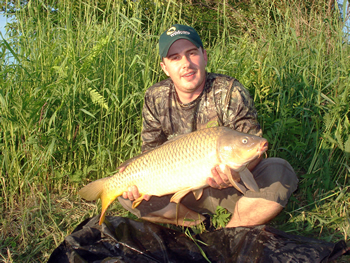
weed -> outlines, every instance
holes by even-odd
[[[50,254],[82,220],[100,213],[97,205],[79,200],[76,193],[85,183],[112,174],[119,164],[140,152],[141,112],[144,92],[151,85],[165,78],[161,70],[156,46],[159,34],[171,24],[192,21],[202,36],[209,55],[208,71],[232,75],[248,88],[255,102],[261,126],[270,145],[268,155],[282,157],[290,162],[300,178],[299,188],[281,215],[272,222],[281,229],[303,235],[314,235],[333,242],[343,239],[349,241],[349,161],[350,141],[349,134],[350,76],[349,67],[350,47],[343,38],[341,21],[330,13],[326,6],[318,5],[311,8],[299,1],[279,2],[260,1],[262,5],[252,4],[260,12],[251,20],[248,7],[243,0],[238,10],[222,2],[215,6],[207,6],[216,23],[195,19],[204,15],[188,16],[183,5],[173,1],[157,1],[149,7],[144,1],[106,1],[105,9],[98,7],[97,2],[91,0],[74,6],[75,1],[57,1],[60,7],[52,11],[40,1],[31,1],[26,8],[17,10],[15,28],[7,39],[0,42],[1,61],[0,82],[0,207],[0,258],[7,262],[45,262]],[[216,227],[223,227],[230,218],[223,208],[219,208],[212,220]],[[124,209],[117,207],[113,214],[128,215]]]

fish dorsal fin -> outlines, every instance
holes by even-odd
[[[239,172],[241,179],[247,188],[255,192],[260,192],[259,187],[256,182],[253,175],[248,169],[249,168],[245,168],[245,169]]]
[[[175,136],[177,137],[172,138],[169,140],[160,145],[155,148],[151,150],[149,150],[134,157],[127,160],[118,166],[117,170],[123,167],[125,167],[134,161],[134,160],[139,158],[150,153],[158,148],[173,142],[176,141],[181,138],[189,134],[182,134],[180,135]]]
[[[179,203],[184,196],[193,190],[192,188],[187,188],[182,190],[181,190],[177,192],[171,197],[170,202]]]
[[[145,154],[146,153],[141,153],[143,154],[140,154],[134,157],[129,159],[121,164],[115,169],[118,170],[123,167],[125,167],[129,165],[131,163],[136,159]]]
[[[163,145],[165,145],[173,142],[178,140],[187,135],[189,134],[188,133],[184,134],[176,135],[177,136],[173,137],[167,141],[162,144]]]
[[[198,200],[202,197],[203,193],[203,188],[199,188],[201,189],[193,190],[194,197],[195,195],[196,200]]]
[[[156,149],[158,148],[157,146],[157,148],[147,151],[136,156],[127,160],[118,166],[117,170],[123,167],[126,167],[127,166],[135,160],[150,153]]]

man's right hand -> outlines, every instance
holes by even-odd
[[[122,195],[124,199],[130,199],[128,200],[133,201],[141,196],[136,185],[134,185],[130,187],[129,186],[128,191],[122,192],[124,193]],[[144,200],[149,201],[149,200],[151,196],[147,194],[146,193],[143,197]],[[126,166],[119,168],[119,173],[121,173],[125,170]]]

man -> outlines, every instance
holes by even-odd
[[[159,41],[159,51],[162,61],[161,68],[169,78],[154,85],[146,91],[143,110],[142,151],[150,150],[162,144],[175,136],[212,126],[226,126],[238,131],[261,136],[262,131],[257,119],[257,114],[248,91],[235,79],[224,75],[209,73],[205,71],[208,59],[201,40],[196,31],[191,27],[175,24],[162,34]],[[248,190],[243,194],[232,187],[228,179],[228,175],[221,171],[219,167],[213,167],[211,177],[206,180],[210,187],[205,188],[203,195],[197,202],[191,193],[185,196],[181,201],[176,216],[176,203],[169,203],[171,195],[159,197],[144,195],[145,200],[135,209],[130,208],[132,201],[140,196],[137,187],[133,186],[119,198],[120,203],[127,209],[139,217],[154,222],[177,224],[188,226],[198,224],[204,220],[203,213],[214,213],[218,204],[234,214],[226,227],[252,226],[266,223],[277,215],[287,203],[291,194],[297,187],[298,180],[292,168],[287,161],[277,158],[270,158],[264,159],[260,157],[250,163],[248,167],[258,184],[260,192]],[[234,180],[239,182],[239,174],[231,170]]]

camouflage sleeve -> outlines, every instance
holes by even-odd
[[[155,106],[156,105],[151,96],[148,95],[146,91],[144,102],[142,113],[142,117],[143,119],[141,136],[142,140],[142,149],[141,147],[142,152],[152,149],[162,144],[167,140],[162,128],[161,124],[157,117]]]
[[[250,95],[248,90],[239,82],[235,79],[232,84],[231,88],[226,95],[224,108],[226,108],[226,111],[224,115],[224,125],[238,131],[255,135],[262,136],[262,130],[260,125],[257,119],[257,112],[254,106],[254,102]]]

